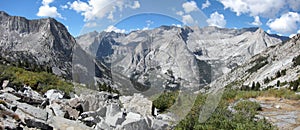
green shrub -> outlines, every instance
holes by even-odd
[[[257,112],[260,108],[260,104],[256,102],[249,101],[245,100],[247,101],[242,101],[236,104],[236,106],[234,106],[234,109],[240,112],[244,112],[250,114],[256,114],[256,110]],[[250,115],[253,116],[255,115]]]
[[[270,78],[268,77],[267,76],[264,80],[264,84],[266,84],[270,82]]]
[[[107,85],[104,83],[105,84],[100,84],[98,85],[99,91],[106,91],[107,92],[120,94],[120,93],[117,89],[113,88],[109,85]]]
[[[63,79],[53,74],[46,72],[36,72],[28,71],[24,69],[15,67],[9,66],[0,65],[0,72],[2,72],[0,75],[1,82],[4,80],[9,80],[11,86],[15,86],[18,90],[19,89],[23,87],[23,85],[27,85],[31,87],[32,89],[37,91],[43,93],[50,89],[56,89],[61,90],[68,94],[73,91],[73,87],[72,83],[68,82],[67,82]]]
[[[158,98],[153,101],[153,106],[157,108],[157,110],[158,108],[160,112],[163,112],[172,106],[175,102],[178,96],[179,92],[180,91],[172,91],[170,92],[163,92]]]
[[[199,111],[202,105],[204,104],[206,95],[199,95],[197,100],[200,96],[203,101],[198,104],[194,104],[194,105],[191,111],[184,120],[180,121],[174,129],[181,130],[187,130],[191,129],[202,130],[228,129],[238,129],[242,130],[246,129],[263,130],[267,130],[276,129],[272,125],[265,120],[259,120],[255,121],[254,116],[257,112],[260,107],[258,103],[247,101],[243,101],[237,104],[234,108],[238,111],[236,113],[232,113],[227,109],[232,99],[238,100],[242,98],[248,97],[251,95],[255,97],[259,95],[260,91],[242,91],[230,89],[225,89],[224,94],[223,92],[222,98],[218,106],[211,116],[206,122],[202,123],[198,122],[199,115]],[[249,94],[247,95],[244,94]]]

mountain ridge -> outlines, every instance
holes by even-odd
[[[0,36],[0,50],[1,48],[3,62],[7,62],[11,64],[26,64],[28,69],[33,70],[37,68],[50,71],[55,73],[58,75],[70,76],[70,72],[72,56],[72,48],[76,43],[75,39],[71,36],[64,25],[52,18],[39,19],[35,20],[29,20],[23,17],[15,16],[11,16],[6,13],[2,11],[0,14],[0,30],[2,33]],[[18,53],[19,56],[14,57],[14,53]],[[30,59],[32,60],[26,60],[26,58]]]

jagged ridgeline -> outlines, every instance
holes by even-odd
[[[113,82],[120,82],[120,89],[129,89],[123,91],[132,92],[151,91],[150,87],[159,87],[170,90],[184,89],[197,90],[208,84],[220,76],[243,63],[253,56],[261,52],[267,48],[281,43],[289,38],[271,35],[258,28],[232,29],[223,29],[215,27],[206,27],[202,28],[196,27],[188,27],[162,26],[151,30],[140,30],[131,32],[127,34],[123,33],[109,32],[93,32],[82,35],[76,38],[77,43],[88,53],[96,58],[99,63],[103,63],[107,68],[111,69]]]
[[[77,37],[78,51],[73,50],[76,43],[75,39],[70,35],[64,25],[51,18],[35,20],[27,20],[26,18],[15,16],[9,16],[6,12],[1,12],[0,30],[4,33],[0,34],[1,41],[0,46],[2,64],[10,64],[22,67],[29,70],[40,71],[47,71],[71,79],[72,75],[72,54],[75,52],[81,52],[75,55],[91,60],[82,63],[87,63],[91,65],[80,65],[89,69],[88,72],[94,72],[86,75],[90,75],[85,78],[79,74],[77,76],[78,81],[94,86],[94,76],[107,79],[106,81],[111,79],[110,71],[118,75],[129,79],[130,84],[136,84],[133,86],[143,86],[136,89],[145,91],[150,86],[162,86],[173,89],[180,86],[184,88],[198,88],[207,84],[221,75],[268,47],[274,45],[279,44],[286,38],[267,34],[259,28],[237,29],[222,29],[214,27],[199,28],[197,27],[185,27],[181,28],[169,26],[164,26],[152,30],[136,31],[126,34],[111,32],[93,32]],[[85,58],[89,56],[83,52],[86,51],[92,58]],[[202,71],[208,68],[212,69],[208,71]],[[158,85],[158,81],[163,82]],[[83,47],[84,51],[79,50]],[[95,56],[97,61],[93,60]],[[100,82],[105,82],[101,79]]]
[[[74,38],[70,35],[65,26],[52,18],[39,19],[35,20],[29,20],[23,17],[15,16],[11,16],[1,10],[0,15],[0,45],[1,57],[0,59],[2,64],[8,64],[24,68],[28,70],[39,71],[47,71],[66,78],[70,78],[71,74],[72,49],[76,42]]]
[[[12,121],[19,126],[8,127],[8,128],[27,127],[34,127],[42,129],[55,128],[77,126],[83,129],[97,128],[102,129],[132,129],[136,128],[145,129],[170,129],[175,128],[173,109],[191,112],[177,125],[177,129],[247,129],[251,128],[264,129],[274,129],[273,125],[264,119],[258,119],[257,114],[267,117],[271,115],[263,115],[265,105],[261,97],[267,98],[272,104],[281,101],[292,106],[288,111],[299,113],[299,97],[300,71],[299,34],[288,40],[288,38],[269,34],[258,28],[231,29],[212,27],[187,27],[163,26],[149,30],[139,30],[128,33],[104,32],[92,32],[73,38],[66,29],[64,25],[51,18],[32,20],[16,16],[11,16],[0,10],[0,78],[2,86],[0,96],[1,119],[8,122]],[[208,95],[202,92],[210,92],[214,90],[221,90],[225,89],[215,112],[212,112],[212,118],[208,119],[206,123],[199,122],[200,109],[204,104]],[[186,96],[188,100],[193,93],[182,93],[186,92],[200,92],[199,96],[189,102],[180,96]],[[74,82],[83,83],[87,87],[73,87]],[[180,110],[175,108],[177,104],[182,104]],[[271,104],[272,110],[278,110],[275,106]],[[31,118],[26,118],[22,115],[31,116]],[[185,106],[192,107],[191,111]],[[134,93],[143,93],[127,96]],[[292,116],[288,115],[288,121]]]

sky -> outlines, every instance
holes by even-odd
[[[13,16],[22,16],[31,19],[35,19],[51,17],[64,24],[74,37],[93,31],[112,31],[126,33],[135,30],[146,30],[155,28],[164,25],[172,25],[181,27],[186,25],[203,27],[208,26],[216,26],[222,28],[236,28],[259,27],[272,34],[276,34],[290,37],[300,32],[300,0],[0,0],[0,10],[4,11]]]

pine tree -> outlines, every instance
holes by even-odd
[[[254,90],[255,88],[255,82],[253,81],[251,88],[251,90]]]
[[[280,87],[280,81],[278,79],[277,83],[277,87]]]
[[[258,91],[261,86],[259,82],[257,82],[255,86],[255,91]]]

